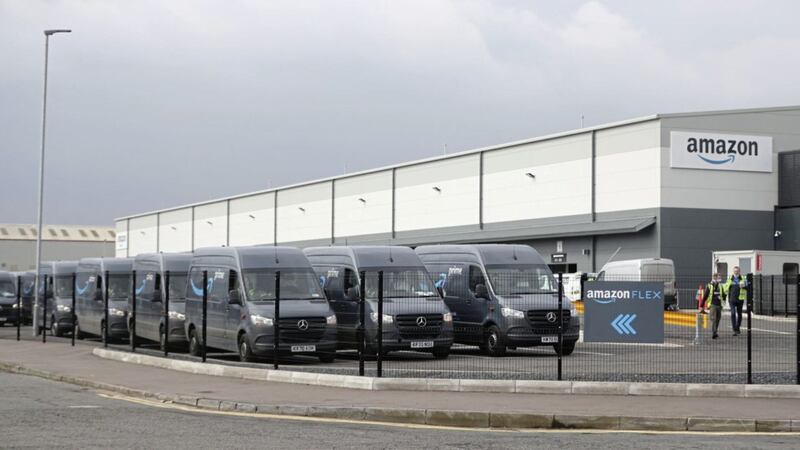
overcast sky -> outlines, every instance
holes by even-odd
[[[504,1],[268,1],[218,0],[74,1],[0,0],[0,222],[35,222],[40,137],[44,28],[69,27],[75,32],[51,38],[47,150],[45,223],[111,224],[115,217],[323,177],[442,154],[445,144],[450,153],[579,127],[581,113],[589,125],[663,112],[800,104],[800,3],[793,1]]]

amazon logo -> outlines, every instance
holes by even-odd
[[[757,141],[753,140],[701,138],[695,137],[689,137],[687,140],[686,151],[691,154],[695,154],[698,158],[706,163],[715,165],[730,164],[734,163],[737,157],[753,156],[757,157],[759,154],[759,146]]]

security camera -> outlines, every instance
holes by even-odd
[[[782,233],[782,231],[780,230],[776,230],[774,233],[774,237],[777,238],[781,237]]]

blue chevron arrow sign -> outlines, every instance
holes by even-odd
[[[630,324],[636,319],[637,315],[635,314],[620,314],[611,322],[611,326],[621,335],[637,335],[636,330]]]

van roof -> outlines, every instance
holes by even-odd
[[[209,247],[196,249],[193,254],[193,258],[215,256],[225,256],[234,258],[242,268],[267,268],[274,267],[301,268],[310,267],[308,260],[300,249],[294,247],[278,246],[266,246],[228,247]]]
[[[78,265],[78,261],[46,261],[42,263],[42,270],[48,272],[48,274],[56,275],[63,274],[70,274],[74,273],[77,269]]]
[[[486,265],[505,264],[547,264],[541,256],[533,247],[527,245],[515,244],[473,244],[471,245],[439,245],[421,246],[416,248],[416,252],[421,255],[430,254],[466,254],[474,256],[480,259],[482,263]]]
[[[192,257],[192,253],[146,253],[137,255],[134,260],[134,267],[146,262],[157,263],[162,270],[172,270],[185,272],[188,271]]]
[[[415,252],[411,248],[403,246],[332,246],[330,247],[313,247],[303,250],[307,256],[342,256],[350,258],[355,266],[359,269],[390,267],[425,267]]]
[[[92,258],[82,258],[78,264],[78,268],[90,266],[98,266],[101,272],[107,271],[112,272],[123,273],[130,272],[132,269],[134,258],[98,258],[94,257]]]
[[[652,263],[658,263],[665,264],[674,265],[673,260],[666,258],[643,258],[639,259],[633,259],[616,261],[612,261],[605,264],[602,268],[628,265],[640,265]]]

